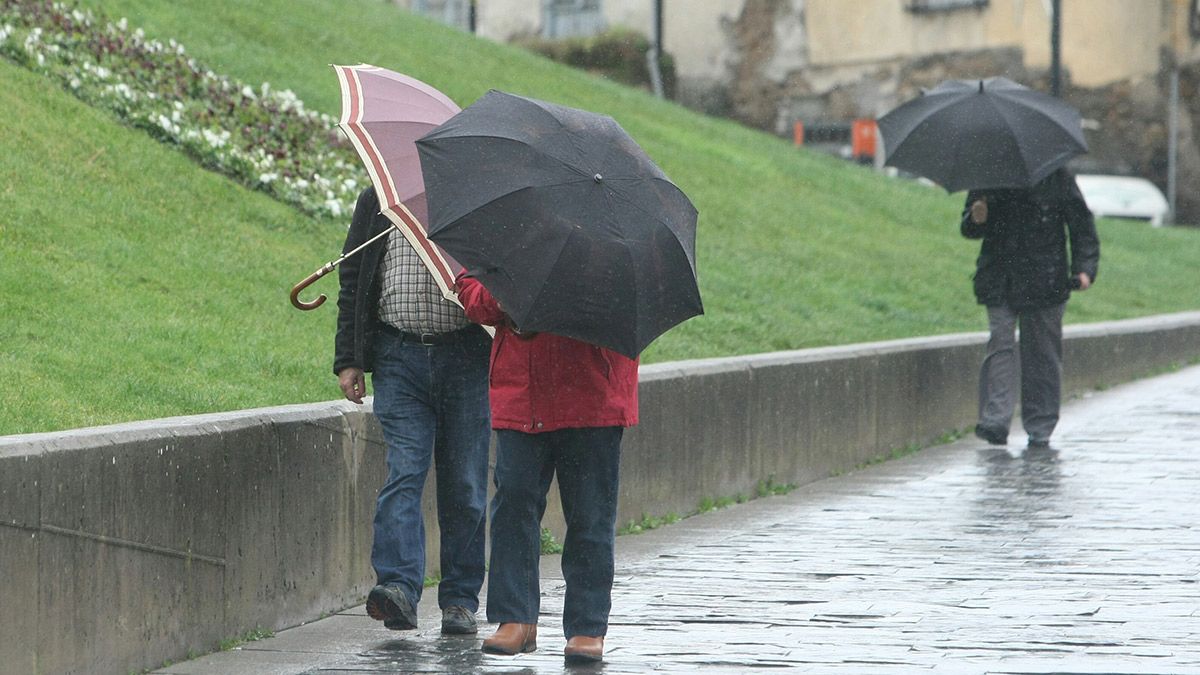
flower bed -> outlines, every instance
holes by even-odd
[[[113,22],[93,12],[46,0],[0,0],[0,55],[54,79],[85,102],[103,108],[166,143],[176,145],[199,163],[317,216],[340,217],[352,211],[363,173],[354,149],[337,135],[335,118],[305,108],[302,101],[289,90],[275,91],[266,82],[257,88],[216,73],[189,57],[183,46],[170,39],[167,43],[147,38],[141,29],[130,30],[125,19]]]

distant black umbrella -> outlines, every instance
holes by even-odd
[[[662,332],[703,311],[696,279],[695,244],[697,210],[613,118],[493,90],[417,142],[426,189],[430,221],[429,238],[449,252],[491,292],[521,331],[543,331],[577,338],[634,357]]]
[[[994,77],[984,80],[968,81],[954,80],[945,82],[891,111],[877,121],[887,154],[885,164],[929,178],[952,192],[964,189],[1011,188],[1031,187],[1072,158],[1087,151],[1079,111],[1058,99],[1030,89],[1002,77]]]

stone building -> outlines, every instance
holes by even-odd
[[[661,0],[663,48],[675,58],[678,102],[781,135],[790,135],[796,121],[814,129],[878,116],[944,79],[1001,75],[1041,90],[1049,90],[1051,0]],[[1196,0],[1061,0],[1062,97],[1082,110],[1091,153],[1077,162],[1081,170],[1137,174],[1167,188],[1171,76],[1178,77],[1177,134],[1177,220],[1200,224],[1200,2]],[[474,0],[473,18],[476,33],[502,42],[533,35],[550,38],[589,34],[618,26],[653,34],[655,0]],[[459,17],[458,25],[469,26],[471,0],[396,0],[416,11]]]

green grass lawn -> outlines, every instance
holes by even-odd
[[[337,254],[346,222],[316,220],[192,164],[177,152],[86,107],[38,76],[0,60],[0,133],[0,365],[0,434],[50,430],[129,420],[337,398],[330,364],[334,313],[333,303],[313,312],[297,312],[285,300],[289,286]],[[209,67],[252,83],[292,89],[312,108],[338,114],[338,84],[328,64],[368,62],[410,73],[467,105],[491,87],[612,114],[697,204],[700,214],[697,257],[706,313],[661,337],[643,356],[646,363],[984,329],[984,315],[971,296],[970,279],[978,246],[956,233],[962,194],[951,195],[796,148],[780,139],[721,120],[707,118],[627,88],[413,17],[380,0],[277,0],[177,3],[160,0],[90,0],[85,3],[144,28],[151,37],[176,39]],[[1200,308],[1200,231],[1101,221],[1103,252],[1099,284],[1069,305],[1068,322],[1094,321]],[[313,288],[333,293],[337,283],[330,277]]]
[[[0,129],[4,151],[0,153],[0,411],[0,435],[332,397],[329,349],[334,320],[331,312],[299,313],[288,306],[286,291],[340,245],[341,234],[334,223],[313,221],[276,201],[195,166],[181,154],[135,130],[124,128],[52,86],[47,80],[0,60]]]

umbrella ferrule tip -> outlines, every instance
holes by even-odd
[[[597,183],[598,183],[602,182],[603,178],[601,174],[597,173],[593,176],[593,180]]]

